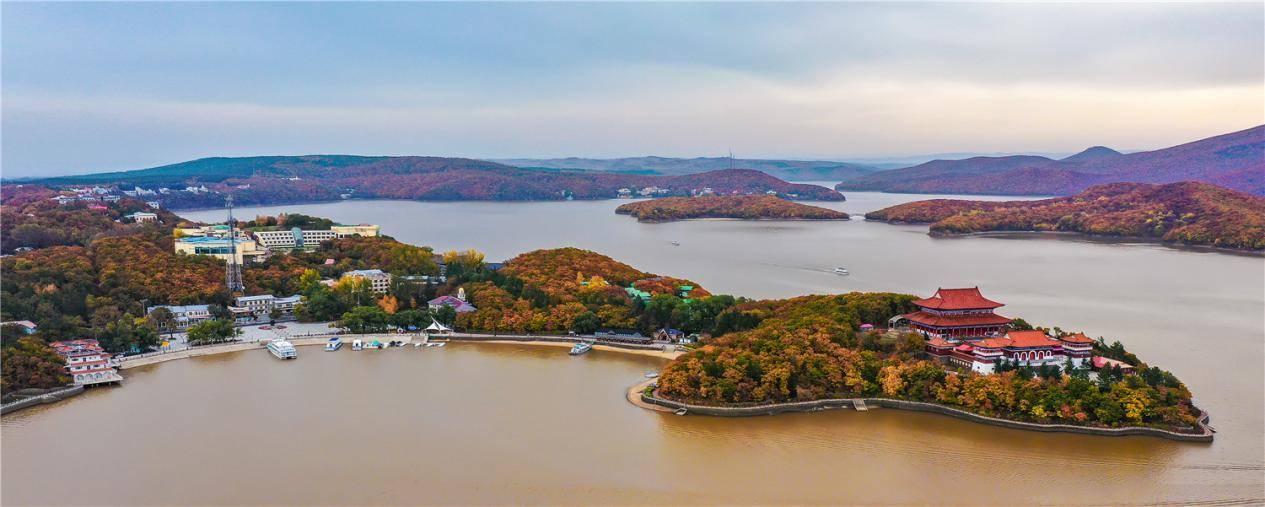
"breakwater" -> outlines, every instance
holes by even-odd
[[[1208,427],[1209,415],[1202,411],[1195,432],[1182,432],[1146,427],[1101,428],[1060,424],[1048,424],[1017,421],[986,416],[937,404],[882,398],[845,398],[745,406],[712,406],[688,404],[658,397],[653,394],[642,393],[641,400],[646,403],[676,410],[684,408],[690,414],[730,417],[746,417],[795,412],[807,412],[856,407],[858,403],[870,408],[877,407],[935,413],[979,423],[1016,429],[1045,432],[1059,432],[1109,436],[1151,436],[1189,442],[1212,442],[1214,432]]]
[[[0,405],[0,415],[7,414],[19,410],[46,403],[51,403],[65,399],[82,393],[85,388],[81,385],[55,389],[41,390],[36,390],[32,389],[20,391],[14,394],[21,399]]]

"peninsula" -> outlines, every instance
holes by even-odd
[[[866,219],[898,223],[929,223],[931,234],[952,235],[1004,231],[1070,232],[1103,237],[1143,238],[1170,244],[1202,246],[1261,253],[1265,251],[1265,198],[1200,182],[1181,182],[1162,185],[1138,183],[1119,183],[1096,186],[1074,196],[1031,201],[1008,201],[998,202],[942,199],[919,201],[897,205],[866,214]]]
[[[751,195],[747,196],[719,196],[673,197],[655,199],[625,204],[616,208],[615,213],[634,216],[641,222],[662,222],[702,218],[725,218],[751,220],[758,219],[781,220],[847,220],[849,215],[843,212],[820,207],[791,202],[771,195]]]

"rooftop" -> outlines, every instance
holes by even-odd
[[[916,300],[912,303],[921,307],[942,310],[977,309],[991,309],[1000,307],[1005,305],[983,297],[978,287],[962,288],[950,289],[938,288],[935,294],[929,298]]]

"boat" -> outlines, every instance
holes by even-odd
[[[438,347],[444,347],[446,344],[446,342],[440,342],[435,345]]]
[[[586,342],[577,342],[572,348],[569,353],[571,355],[580,355],[588,352],[592,349],[592,345]]]
[[[644,375],[644,377],[650,379],[656,378],[660,375],[656,372],[649,372]]]
[[[671,244],[674,246],[680,246],[680,243],[681,242],[673,240],[675,241],[671,241]]]
[[[680,408],[674,412],[674,414],[679,416],[683,416],[687,414],[687,409],[685,408]]]
[[[358,339],[354,339],[352,343],[352,350],[355,351],[359,351],[363,349],[363,344],[362,340]]]
[[[843,275],[850,275],[849,271],[845,268],[841,267],[837,267],[832,271],[836,274]]]
[[[383,344],[379,341],[375,340],[370,344],[370,348],[373,348],[380,349],[384,348]]]
[[[413,347],[416,348],[422,347],[426,345],[428,345],[424,342],[415,342],[417,343],[413,343]]]
[[[337,351],[342,347],[343,343],[339,337],[335,337],[329,339],[325,347],[324,351]]]
[[[269,341],[266,347],[271,354],[280,359],[297,359],[297,352],[294,346],[288,341],[283,338],[279,338]]]

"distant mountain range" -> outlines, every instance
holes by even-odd
[[[495,159],[494,162],[525,168],[544,168],[646,174],[679,175],[731,168],[745,168],[757,170],[787,181],[816,181],[829,180],[840,181],[866,175],[883,169],[879,167],[845,162],[763,159],[732,159],[724,157],[672,158],[651,156],[611,159],[581,158],[574,157],[549,159]]]
[[[1200,181],[1259,195],[1265,195],[1265,125],[1158,150],[1124,154],[1099,146],[1060,160],[1037,156],[974,157],[961,160],[937,160],[906,168],[872,173],[846,180],[835,187],[840,190],[859,190],[897,192],[1028,195],[1070,195],[1097,184],[1117,182],[1168,183],[1183,181]]]
[[[752,169],[730,169],[675,176],[519,168],[481,160],[433,157],[368,157],[341,155],[313,155],[202,159],[149,169],[30,180],[22,182],[59,187],[82,185],[111,185],[127,190],[137,186],[151,190],[165,187],[172,191],[153,197],[172,209],[220,206],[229,192],[239,204],[271,204],[363,198],[432,200],[542,200],[615,198],[621,189],[630,189],[634,195],[646,188],[651,196],[682,196],[709,189],[712,194],[775,194],[793,199],[842,201],[840,193],[822,186],[790,183]],[[194,192],[182,191],[188,186],[198,187]]]

